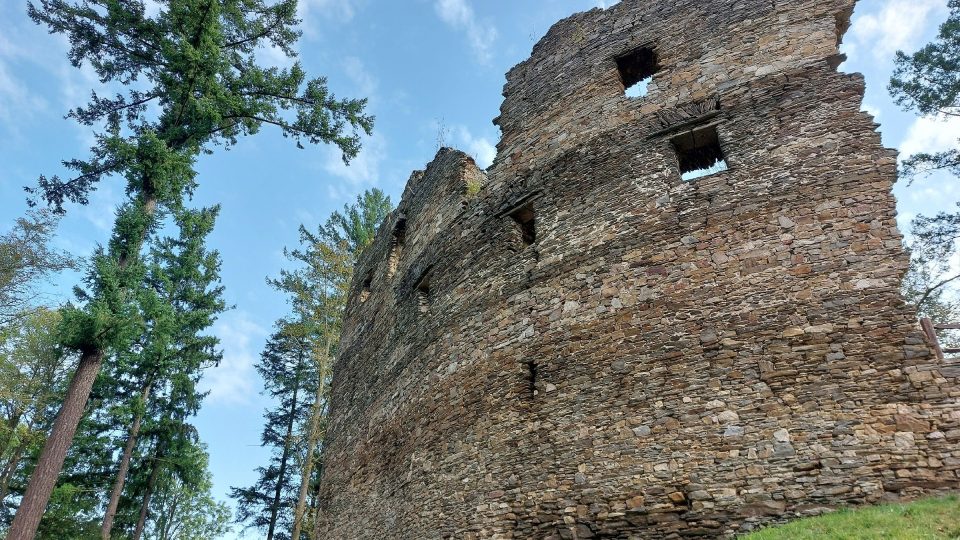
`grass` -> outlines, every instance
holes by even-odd
[[[782,526],[764,529],[742,538],[746,540],[867,540],[881,539],[900,540],[960,540],[960,497],[953,495],[942,498],[921,500],[910,504],[898,504],[843,510],[817,517],[798,520]]]

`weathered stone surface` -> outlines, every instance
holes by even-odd
[[[555,25],[524,62],[509,72],[499,124],[503,131],[496,161],[486,174],[461,152],[443,149],[425,170],[413,174],[401,201],[359,263],[334,373],[320,497],[325,538],[631,538],[722,537],[788,517],[814,514],[840,507],[960,488],[960,390],[955,377],[933,357],[897,288],[907,263],[894,217],[895,153],[883,148],[870,116],[860,111],[864,80],[835,71],[837,47],[855,0],[625,0],[608,9],[577,14]],[[714,124],[729,170],[689,182],[682,181],[677,147],[671,139]],[[644,99],[625,98],[616,59],[642,46],[655,48],[659,67]]]

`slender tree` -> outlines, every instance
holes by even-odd
[[[372,189],[358,196],[355,203],[344,206],[343,212],[336,212],[314,233],[300,226],[300,247],[295,250],[284,250],[289,259],[299,265],[295,270],[283,270],[279,279],[269,280],[273,286],[288,294],[294,314],[311,342],[311,356],[317,376],[316,387],[308,421],[303,429],[305,442],[297,501],[294,511],[291,539],[300,540],[306,518],[307,498],[323,436],[327,390],[332,369],[332,360],[338,345],[342,319],[354,267],[362,250],[373,241],[377,229],[392,209],[391,200],[378,189]]]
[[[289,540],[289,510],[293,509],[295,484],[291,471],[294,455],[298,453],[295,428],[304,422],[309,406],[304,397],[312,395],[317,379],[310,362],[311,345],[304,326],[295,322],[279,321],[277,330],[268,340],[256,369],[265,380],[265,393],[279,402],[276,408],[265,411],[266,420],[261,439],[263,445],[272,448],[273,454],[269,466],[257,468],[259,479],[254,486],[247,488],[231,488],[231,497],[237,500],[237,520],[263,532],[268,540]]]
[[[179,238],[165,238],[152,251],[150,268],[147,274],[147,284],[143,312],[147,330],[132,362],[136,368],[128,380],[133,381],[133,392],[139,394],[130,411],[131,421],[101,529],[102,540],[110,540],[112,527],[140,431],[147,403],[158,385],[165,388],[171,377],[197,377],[206,368],[217,364],[221,358],[216,337],[201,334],[214,323],[217,316],[226,308],[221,296],[223,289],[219,284],[220,255],[205,248],[205,239],[212,230],[219,207],[197,211],[185,210],[176,213],[176,223],[180,231]]]
[[[90,296],[83,306],[66,310],[61,332],[65,346],[80,353],[78,366],[8,534],[8,540],[27,540],[33,538],[80,420],[94,381],[108,350],[123,350],[141,331],[133,295],[145,276],[141,253],[145,239],[156,228],[160,214],[181,209],[183,198],[196,188],[196,157],[218,145],[231,146],[241,136],[256,133],[264,124],[275,126],[298,142],[337,144],[346,162],[359,151],[361,131],[369,133],[373,118],[364,113],[365,100],[338,100],[329,93],[323,78],[308,80],[298,62],[288,69],[265,68],[257,64],[256,50],[271,46],[294,58],[297,37],[296,0],[165,0],[156,14],[148,17],[142,0],[41,0],[27,5],[31,19],[70,39],[69,61],[76,67],[89,64],[103,82],[127,85],[127,93],[105,98],[94,93],[88,105],[74,109],[69,116],[88,126],[103,126],[87,159],[70,160],[64,164],[78,174],[68,179],[40,177],[38,188],[28,189],[61,213],[66,202],[87,203],[89,194],[104,176],[117,175],[127,179],[127,201],[120,206],[109,245],[94,254]]]

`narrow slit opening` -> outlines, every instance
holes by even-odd
[[[655,50],[649,47],[641,47],[616,58],[616,62],[625,94],[628,98],[643,98],[649,93],[649,86],[655,74],[659,71],[658,58]]]
[[[531,360],[525,361],[527,381],[527,389],[528,397],[532,399],[538,394],[537,387],[538,367],[535,361]]]
[[[716,127],[711,125],[695,129],[672,138],[671,143],[677,155],[682,181],[690,181],[715,174],[729,169],[726,159],[720,144],[719,137]]]

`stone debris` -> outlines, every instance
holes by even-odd
[[[896,152],[884,149],[871,117],[862,111],[863,77],[837,72],[839,49],[855,0],[624,0],[611,7],[574,15],[556,24],[525,61],[509,71],[498,123],[503,133],[493,167],[484,172],[464,153],[442,148],[432,163],[411,176],[399,205],[361,258],[348,305],[332,386],[320,496],[324,538],[551,539],[729,537],[767,524],[849,505],[904,499],[960,488],[960,387],[954,373],[938,363],[897,288],[908,264],[895,219]],[[624,83],[647,80],[645,96],[627,97]]]

